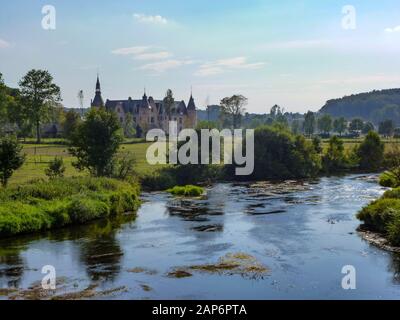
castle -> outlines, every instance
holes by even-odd
[[[116,113],[121,123],[124,124],[129,113],[131,115],[138,137],[143,137],[150,129],[161,129],[168,133],[169,121],[177,121],[178,131],[188,128],[195,128],[197,124],[197,115],[196,106],[192,95],[192,93],[187,106],[183,100],[179,102],[176,101],[168,114],[165,104],[163,100],[156,100],[150,96],[148,98],[145,91],[142,99],[138,100],[133,99],[130,97],[126,100],[108,100],[104,103],[101,93],[101,89],[99,77],[97,77],[95,96],[91,103],[91,108],[97,108],[104,107],[108,110]]]

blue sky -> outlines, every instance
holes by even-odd
[[[64,104],[69,107],[78,107],[77,92],[84,89],[86,107],[93,97],[96,74],[99,69],[104,99],[119,99],[142,96],[144,87],[154,98],[162,98],[169,87],[174,91],[176,99],[188,100],[191,88],[197,104],[218,103],[223,97],[238,93],[245,95],[250,100],[247,108],[249,112],[266,113],[275,103],[290,111],[318,110],[327,100],[349,94],[377,89],[400,87],[400,4],[398,0],[322,1],[213,0],[192,1],[174,0],[131,0],[97,1],[54,0],[40,1],[15,0],[0,4],[0,71],[9,85],[16,86],[19,80],[30,68],[48,69],[54,76],[56,83],[61,87]],[[43,5],[53,5],[56,10],[56,30],[44,30],[41,25]],[[342,28],[342,7],[351,4],[356,10],[356,29],[348,30]]]

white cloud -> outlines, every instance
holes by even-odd
[[[151,47],[145,46],[135,46],[133,47],[121,48],[113,50],[112,53],[116,55],[134,55],[143,53],[148,50],[152,48]]]
[[[165,59],[171,57],[172,55],[170,52],[166,51],[161,51],[159,52],[147,52],[134,55],[134,59],[137,60],[156,60]]]
[[[173,56],[173,54],[167,51],[163,50],[163,51],[158,48],[149,46],[134,46],[136,47],[121,48],[113,50],[112,53],[116,55],[126,55],[131,56],[135,60],[161,60],[169,58]]]
[[[169,59],[171,60],[160,61],[152,63],[146,64],[138,68],[139,70],[143,70],[152,71],[156,73],[161,73],[171,69],[173,69],[186,65],[194,64],[192,60],[185,60]]]
[[[213,62],[209,62],[202,64],[196,72],[195,75],[200,76],[208,76],[215,75],[223,73],[227,71],[238,69],[256,69],[260,68],[266,64],[263,62],[252,63],[248,63],[246,57],[236,57],[234,58],[217,60]]]
[[[400,32],[400,25],[396,26],[392,28],[387,28],[386,27],[385,32],[392,33],[396,32]]]
[[[147,15],[139,13],[136,13],[132,16],[136,19],[135,20],[141,23],[145,23],[162,25],[166,25],[168,22],[169,21],[165,18],[159,15]]]
[[[0,38],[0,49],[5,48],[7,48],[11,46],[11,44],[4,40]]]

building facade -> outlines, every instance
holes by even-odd
[[[169,112],[168,111],[163,100],[157,100],[150,96],[148,98],[146,91],[141,99],[133,99],[130,97],[126,100],[108,100],[104,103],[101,93],[101,88],[99,78],[97,77],[95,96],[91,103],[91,108],[97,108],[104,107],[108,110],[116,113],[121,123],[124,124],[129,116],[133,122],[138,136],[143,137],[150,129],[161,129],[168,133],[169,125],[169,121],[177,121],[178,131],[188,128],[195,128],[197,125],[197,115],[196,106],[192,94],[187,105],[183,100],[179,102],[175,101]]]

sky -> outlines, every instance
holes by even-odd
[[[0,3],[0,70],[7,85],[17,87],[20,79],[31,69],[45,69],[50,71],[62,92],[63,103],[67,107],[79,107],[78,91],[84,90],[84,106],[88,107],[94,95],[96,76],[99,72],[103,99],[141,98],[145,88],[148,95],[162,100],[167,89],[172,89],[176,100],[188,100],[192,89],[197,106],[204,109],[207,104],[218,104],[222,98],[240,93],[248,98],[247,112],[267,113],[275,103],[289,112],[317,111],[330,99],[373,89],[400,88],[400,2],[396,0],[350,0],[346,1],[296,0],[265,1],[257,0],[117,0],[111,1],[77,0],[14,0]],[[43,28],[43,22],[49,22],[47,12],[41,11],[46,4],[55,8],[55,29]]]

